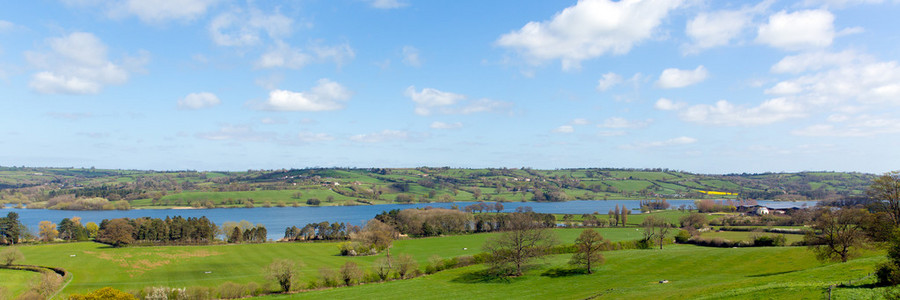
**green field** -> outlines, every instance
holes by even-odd
[[[822,299],[829,285],[865,277],[884,257],[876,253],[845,263],[820,263],[803,247],[742,248],[738,249],[709,248],[687,245],[668,246],[663,250],[624,250],[605,253],[607,262],[592,275],[551,275],[551,270],[564,267],[570,255],[557,255],[537,264],[522,277],[505,280],[480,276],[481,265],[445,271],[432,275],[409,280],[267,297],[271,299],[479,299],[582,299],[593,297],[604,299],[654,299],[663,298],[686,299]],[[835,296],[849,295],[853,298],[879,298],[879,290],[852,288],[839,288],[835,290]],[[659,280],[669,280],[668,284],[658,284]],[[864,281],[857,287],[862,287],[872,281]]]
[[[0,299],[13,299],[15,295],[19,295],[27,290],[30,282],[38,278],[40,274],[35,272],[27,271],[4,269],[0,269]]]
[[[718,232],[712,231],[701,233],[701,237],[710,239],[717,238],[733,241],[753,241],[753,237],[758,235],[761,236],[775,236],[780,235],[775,233],[758,232],[740,231],[720,231]],[[800,234],[782,234],[785,236],[787,245],[791,245],[793,243],[801,241],[804,235]]]
[[[265,283],[263,268],[277,258],[287,258],[304,264],[298,279],[303,284],[318,277],[318,270],[323,267],[336,269],[347,261],[354,261],[367,271],[375,259],[381,256],[353,257],[338,256],[338,243],[280,243],[202,246],[178,246],[111,248],[103,244],[85,242],[79,243],[24,246],[20,247],[26,258],[23,264],[37,264],[64,268],[73,274],[75,278],[61,294],[81,293],[107,286],[129,291],[151,286],[187,287],[192,286],[217,286],[226,281]],[[424,271],[424,264],[434,255],[446,258],[479,253],[485,240],[495,234],[474,234],[466,235],[404,240],[396,241],[390,252],[395,255],[403,253],[413,255]],[[604,236],[612,241],[633,240],[641,238],[641,233],[631,228],[608,228],[600,230]],[[554,229],[562,243],[571,244],[582,229]]]

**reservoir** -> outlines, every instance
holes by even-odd
[[[269,239],[276,240],[282,238],[285,228],[292,226],[302,227],[308,223],[331,222],[342,222],[361,226],[381,212],[396,209],[435,207],[440,208],[450,208],[454,205],[461,209],[476,202],[449,202],[443,203],[392,204],[380,205],[303,207],[276,207],[193,209],[139,209],[124,211],[78,211],[35,209],[19,209],[8,207],[0,209],[0,213],[4,218],[8,212],[17,212],[22,223],[26,225],[33,234],[37,235],[38,225],[42,220],[58,223],[64,218],[81,217],[81,223],[94,222],[98,224],[104,219],[152,217],[164,219],[168,216],[197,217],[205,216],[218,225],[229,221],[238,222],[244,219],[254,224],[263,224],[267,229]],[[596,212],[605,215],[617,206],[627,208],[634,214],[639,214],[639,200],[577,200],[562,202],[503,202],[503,212],[515,212],[517,207],[527,206],[540,213],[588,214]],[[784,208],[810,206],[815,206],[816,201],[787,202],[783,201],[757,201],[758,204],[772,208]],[[673,209],[683,205],[693,205],[695,200],[667,200]],[[485,202],[491,204],[495,202]]]

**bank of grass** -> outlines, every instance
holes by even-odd
[[[40,273],[28,271],[6,269],[0,268],[0,299],[12,299],[28,290],[29,284],[40,276]]]
[[[74,275],[74,279],[61,294],[82,293],[107,286],[126,291],[155,286],[184,287],[199,286],[216,287],[227,281],[239,283],[256,282],[264,285],[269,283],[264,279],[263,268],[276,259],[283,258],[304,263],[299,272],[298,285],[305,286],[307,282],[318,278],[320,267],[336,269],[348,261],[356,262],[365,270],[369,270],[374,260],[384,255],[357,257],[339,257],[339,243],[278,243],[202,246],[176,246],[112,248],[102,244],[83,242],[75,243],[25,246],[19,247],[26,258],[22,263],[61,267]],[[422,270],[433,255],[445,258],[478,254],[486,239],[496,234],[490,233],[416,239],[398,240],[390,251],[394,255],[409,254],[418,261]],[[600,230],[603,235],[612,241],[635,240],[641,238],[641,233],[632,228],[609,228]],[[561,243],[572,244],[582,229],[554,229]]]
[[[774,237],[782,234],[762,232],[740,231],[709,231],[701,233],[702,238],[710,239],[719,238],[731,241],[745,241],[752,242],[755,236],[767,236]],[[804,235],[800,234],[783,234],[785,237],[787,245],[802,241]]]
[[[538,299],[583,299],[593,297],[604,299],[652,299],[663,298],[686,299],[743,299],[747,298],[764,299],[820,299],[825,295],[828,286],[864,277],[873,270],[875,265],[884,260],[882,252],[867,252],[864,257],[844,263],[819,263],[805,247],[781,247],[726,249],[674,244],[662,250],[629,250],[605,252],[606,262],[592,275],[576,274],[568,275],[564,272],[552,272],[565,267],[570,255],[556,255],[537,263],[522,276],[506,280],[483,276],[484,266],[479,265],[444,271],[436,274],[409,280],[267,297],[271,299]],[[877,298],[880,291],[871,289],[836,288],[835,295],[845,294],[865,298]],[[659,284],[659,280],[669,280],[668,284]]]

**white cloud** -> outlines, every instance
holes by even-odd
[[[893,134],[900,133],[900,119],[889,117],[862,115],[855,118],[852,122],[839,126],[828,124],[818,124],[792,131],[792,134],[800,136],[823,137],[864,137],[888,134]],[[839,122],[844,122],[848,120],[844,119]]]
[[[402,49],[403,63],[410,66],[417,67],[421,67],[421,60],[419,55],[419,51],[417,48],[410,46],[404,46]]]
[[[14,28],[15,28],[15,24],[9,21],[4,20],[0,20],[0,32],[3,32],[11,30]]]
[[[287,17],[281,14],[277,11],[271,14],[266,14],[254,8],[250,8],[249,13],[238,9],[228,12],[223,13],[213,19],[209,26],[209,32],[214,42],[221,46],[249,46],[258,44],[261,40],[260,33],[265,32],[270,38],[278,40],[291,34],[292,29],[293,19]]]
[[[349,139],[352,141],[364,143],[376,143],[393,141],[404,140],[408,140],[411,134],[405,131],[391,130],[383,130],[383,131],[374,133],[353,135]]]
[[[684,70],[673,68],[665,69],[661,74],[656,84],[657,87],[669,89],[670,88],[679,88],[684,87],[702,82],[707,78],[708,73],[704,66],[700,65],[695,70]]]
[[[871,59],[860,55],[853,51],[848,50],[839,53],[819,52],[809,52],[791,56],[787,56],[771,67],[771,72],[776,73],[791,73],[795,74],[810,71],[815,71],[836,66],[843,66]]]
[[[368,1],[372,7],[380,9],[391,9],[400,8],[408,6],[408,3],[398,0],[368,0]]]
[[[654,106],[656,109],[660,110],[669,111],[678,110],[686,106],[686,104],[684,103],[679,102],[675,102],[669,99],[663,98],[659,98],[661,99],[658,99]]]
[[[328,79],[320,79],[317,83],[317,85],[307,92],[296,92],[285,90],[276,90],[270,91],[269,97],[262,106],[261,108],[265,110],[280,111],[327,111],[344,109],[344,102],[352,96],[352,92],[343,86]]]
[[[553,130],[553,132],[558,133],[573,133],[575,130],[573,126],[567,125],[562,125]]]
[[[334,137],[328,134],[324,133],[316,133],[302,132],[297,135],[298,141],[305,143],[309,143],[334,140]]]
[[[430,128],[435,129],[455,129],[462,128],[463,124],[461,122],[449,123],[442,122],[438,121],[434,121],[436,122],[431,123]]]
[[[629,149],[641,149],[663,147],[667,147],[674,146],[691,144],[697,142],[697,139],[690,137],[682,136],[663,141],[641,142],[635,143],[628,145],[623,146],[622,148]]]
[[[114,17],[122,15],[135,15],[144,22],[153,23],[175,19],[182,20],[193,20],[205,14],[207,10],[218,2],[218,0],[128,0],[111,6],[109,14]]]
[[[648,1],[626,0],[616,2],[607,0],[581,0],[574,6],[569,7],[558,13],[550,20],[539,22],[529,22],[520,29],[501,36],[496,43],[501,46],[516,50],[532,63],[539,63],[550,60],[561,60],[563,69],[578,69],[581,61],[606,54],[623,54],[629,52],[634,45],[650,38],[656,29],[671,10],[681,5],[682,0],[652,0]]]
[[[283,42],[277,41],[275,47],[264,53],[261,56],[255,65],[259,68],[279,68],[299,69],[305,66],[312,60],[311,56],[305,53],[301,50],[297,48],[294,48]]]
[[[484,112],[498,112],[507,110],[513,105],[508,102],[493,100],[484,98],[477,100],[473,101],[461,107],[455,109],[451,108],[449,109],[445,109],[444,112],[450,114],[468,114]]]
[[[194,136],[201,139],[217,141],[226,141],[230,140],[239,141],[260,142],[267,141],[274,139],[275,134],[270,132],[257,132],[252,127],[244,125],[229,125],[222,125],[218,131],[197,133]]]
[[[750,7],[746,7],[736,10],[724,10],[708,12],[701,12],[687,23],[685,32],[691,39],[693,43],[683,45],[683,52],[690,54],[697,53],[703,50],[710,48],[727,45],[747,29],[752,23],[754,16],[763,12],[772,4],[773,0],[765,0],[754,6]]]
[[[431,88],[424,88],[419,92],[417,92],[414,86],[409,86],[404,94],[416,103],[415,113],[421,115],[430,115],[433,108],[438,107],[444,107],[453,105],[467,98],[464,95],[446,92]]]
[[[776,98],[765,101],[758,106],[754,107],[748,107],[735,105],[725,100],[720,100],[714,105],[698,104],[683,109],[679,111],[679,115],[682,120],[695,123],[726,126],[743,126],[762,125],[769,124],[789,119],[796,118],[805,117],[808,112],[805,106],[799,103],[783,98]]]
[[[57,94],[95,94],[100,92],[105,85],[125,83],[129,77],[129,72],[138,70],[146,61],[146,57],[137,59],[124,58],[122,63],[118,64],[109,61],[107,57],[107,47],[102,41],[91,33],[75,32],[63,37],[47,39],[51,52],[26,52],[26,58],[33,66],[44,70],[34,74],[29,85],[32,89],[40,93]]]
[[[778,82],[765,92],[775,94],[791,94],[804,101],[817,106],[828,104],[830,108],[848,101],[856,101],[863,104],[872,104],[887,103],[900,104],[900,64],[896,61],[877,61],[867,56],[849,54],[844,52],[835,54],[815,54],[805,58],[801,54],[798,59],[786,58],[772,68],[779,70],[798,70],[817,69],[824,66],[828,69]],[[785,63],[785,61],[801,61],[796,63]]]
[[[802,3],[807,6],[812,6],[816,7],[821,6],[839,8],[856,5],[867,4],[879,4],[884,2],[884,0],[806,0]],[[897,1],[893,1],[896,3]]]
[[[642,120],[636,120],[630,121],[626,119],[619,117],[612,117],[605,120],[602,124],[598,124],[597,127],[604,128],[616,129],[633,128],[642,128],[648,126],[653,121],[652,119]]]
[[[779,82],[774,86],[764,91],[766,94],[779,95],[791,95],[800,93],[804,89],[795,82]]]
[[[614,86],[623,82],[623,78],[619,75],[612,72],[610,72],[603,75],[601,79],[599,79],[596,89],[601,92],[606,90]]]
[[[355,51],[346,43],[330,46],[326,46],[318,44],[311,45],[311,50],[320,61],[332,61],[339,67],[343,66],[346,63],[355,58]]]
[[[788,50],[798,50],[820,48],[830,46],[835,36],[834,25],[834,15],[828,11],[823,9],[816,10],[806,10],[789,13],[781,11],[769,17],[768,23],[761,25],[758,30],[758,35],[756,41],[777,48]]]
[[[178,107],[181,109],[188,109],[193,110],[212,107],[219,105],[221,102],[219,98],[215,94],[207,92],[202,92],[198,93],[191,93],[186,96],[178,101]]]
[[[260,122],[264,124],[285,124],[289,123],[287,121],[283,119],[273,118],[266,117],[261,119]]]

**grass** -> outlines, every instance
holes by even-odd
[[[679,244],[662,250],[624,250],[604,253],[607,263],[590,275],[556,272],[565,267],[570,255],[557,255],[537,263],[521,277],[505,280],[487,277],[480,272],[484,266],[474,266],[446,271],[417,279],[268,297],[272,299],[409,299],[468,299],[472,298],[487,299],[582,299],[592,297],[615,299],[653,299],[662,298],[685,299],[699,298],[704,299],[784,298],[797,299],[820,299],[830,285],[866,276],[883,257],[877,253],[845,263],[820,263],[803,247],[742,248],[736,249],[710,248]],[[852,291],[867,298],[875,294],[875,289]],[[669,284],[659,284],[658,280],[669,280]],[[569,276],[544,276],[555,273]]]
[[[0,269],[0,295],[0,299],[12,299],[28,290],[30,282],[38,278],[40,274],[36,272],[5,269]]]
[[[84,242],[76,243],[23,246],[19,248],[27,258],[22,263],[61,267],[74,274],[74,280],[61,294],[82,293],[107,286],[127,291],[152,286],[184,287],[197,286],[215,287],[227,281],[243,283],[249,282],[266,283],[262,269],[277,258],[287,258],[303,264],[299,276],[301,285],[318,277],[318,270],[323,267],[336,269],[347,261],[352,261],[360,265],[364,270],[368,270],[375,259],[383,255],[360,257],[339,257],[339,243],[280,243],[202,246],[179,246],[112,248],[102,244]],[[414,257],[423,269],[429,258],[435,255],[446,258],[479,253],[485,240],[494,234],[473,234],[436,238],[413,239],[396,241],[390,252],[394,255],[405,253]],[[610,228],[599,230],[606,238],[615,241],[640,239],[641,232],[626,228]],[[582,229],[554,229],[562,243],[573,243]]]

